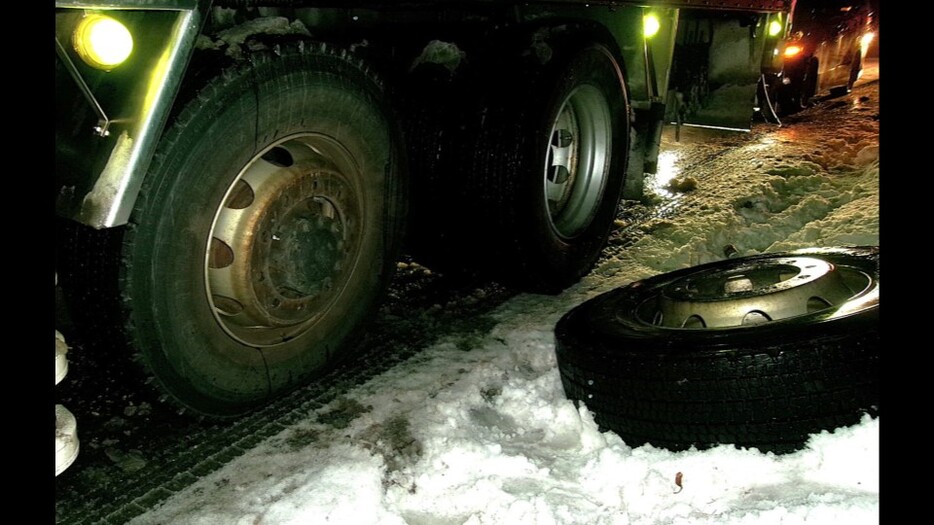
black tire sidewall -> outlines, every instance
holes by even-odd
[[[133,232],[126,246],[127,267],[125,289],[132,301],[130,317],[136,341],[158,381],[179,400],[200,412],[221,415],[242,412],[266,401],[270,395],[300,384],[341,356],[341,347],[372,311],[392,265],[387,254],[394,242],[388,202],[399,197],[391,194],[398,150],[377,85],[358,66],[332,52],[303,51],[278,56],[262,55],[216,78],[180,115],[176,125],[170,128],[132,218]],[[333,308],[342,314],[326,316],[312,329],[293,340],[273,347],[256,348],[241,344],[225,333],[214,317],[205,290],[205,249],[214,216],[234,178],[257,153],[285,137],[309,131],[328,135],[348,149],[359,164],[359,187],[366,225],[355,274]]]
[[[802,109],[807,108],[818,94],[820,89],[819,64],[817,58],[812,57],[808,60],[799,103]]]

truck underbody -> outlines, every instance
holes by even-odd
[[[654,172],[662,126],[669,122],[736,128],[749,127],[758,78],[773,67],[787,17],[790,1],[508,2],[504,1],[366,2],[138,0],[95,2],[65,0],[56,2],[56,199],[61,283],[90,341],[129,346],[156,388],[185,410],[212,417],[234,417],[310,380],[352,353],[352,343],[378,304],[401,249],[441,272],[477,272],[530,292],[556,293],[585,275],[603,248],[620,198],[639,199],[643,174]],[[89,25],[100,20],[122,26],[133,47],[121,63],[95,62]]]

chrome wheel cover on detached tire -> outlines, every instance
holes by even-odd
[[[878,292],[871,277],[860,269],[835,265],[823,259],[803,255],[796,257],[779,257],[751,260],[740,260],[683,277],[661,287],[656,294],[639,305],[636,315],[641,322],[671,328],[699,329],[740,327],[801,316],[833,308],[843,311],[840,307],[867,294],[877,296]]]
[[[600,203],[603,194],[612,144],[612,127],[608,103],[600,90],[590,85],[580,85],[562,103],[551,132],[551,141],[545,164],[544,191],[551,225],[562,238],[572,238],[589,225]]]
[[[363,225],[358,170],[349,152],[332,139],[321,135],[304,134],[280,141],[252,159],[231,185],[214,221],[206,255],[206,290],[216,318],[228,334],[244,344],[255,346],[272,346],[299,337],[327,312],[344,289],[354,269],[359,252]]]
[[[673,450],[729,444],[781,453],[801,449],[812,434],[857,423],[866,415],[879,414],[879,247],[809,249],[719,261],[650,277],[606,292],[573,309],[558,322],[555,330],[557,363],[566,395],[590,409],[601,428],[616,432],[630,447],[648,443]]]

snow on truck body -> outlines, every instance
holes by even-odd
[[[749,127],[759,77],[775,70],[792,0],[728,1],[407,1],[403,2],[287,0],[57,0],[56,5],[56,211],[85,239],[96,231],[133,226],[120,248],[94,256],[121,261],[112,277],[120,292],[105,300],[129,345],[171,400],[194,412],[217,417],[232,417],[310,379],[337,360],[384,290],[406,228],[430,260],[434,238],[484,242],[516,263],[503,276],[530,290],[558,290],[586,273],[603,247],[619,196],[637,197],[644,174],[654,172],[664,122],[735,128]],[[428,202],[447,192],[483,209],[482,232],[443,222],[445,211]],[[439,181],[432,173],[461,165],[469,175],[454,182]],[[61,274],[63,287],[86,286],[66,268]],[[435,87],[462,97],[454,103],[436,99]],[[224,141],[210,129],[227,121]],[[154,282],[178,284],[176,292],[162,290]]]

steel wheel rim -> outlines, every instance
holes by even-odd
[[[561,238],[574,238],[589,226],[602,200],[609,166],[612,143],[612,127],[609,106],[602,92],[594,86],[582,85],[571,92],[563,102],[551,127],[545,161],[544,184],[544,199],[551,227]]]
[[[214,319],[230,337],[243,344],[256,347],[276,346],[301,337],[329,313],[351,279],[361,250],[363,215],[359,170],[349,152],[333,139],[319,134],[298,134],[280,140],[253,157],[232,182],[215,213],[204,254],[205,289]]]
[[[721,268],[710,269],[686,276],[661,286],[652,296],[637,306],[636,315],[640,322],[671,329],[698,330],[729,328],[738,328],[834,311],[844,312],[862,305],[857,299],[878,291],[874,279],[860,268],[836,264],[812,256],[789,256],[739,263]]]

